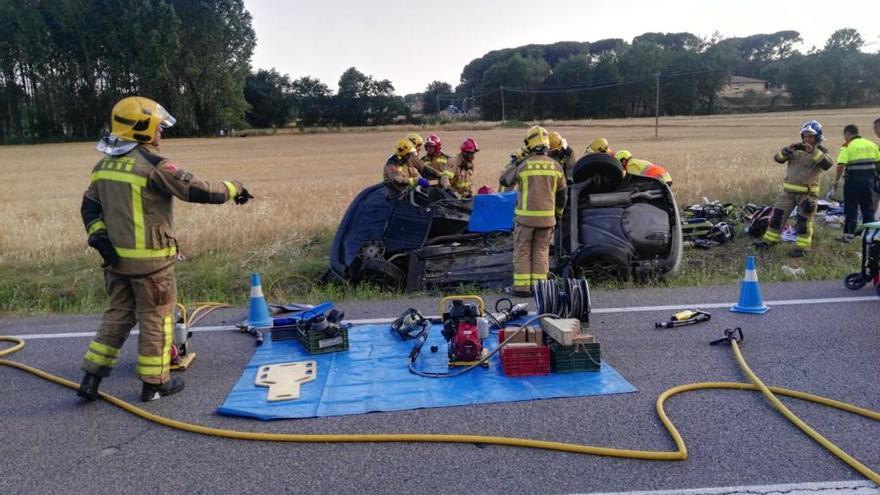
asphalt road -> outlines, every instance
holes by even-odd
[[[279,444],[218,439],[177,431],[141,420],[105,403],[81,404],[71,391],[6,366],[0,368],[0,494],[35,493],[47,494],[143,492],[186,493],[553,493],[664,490],[860,480],[860,476],[788,423],[757,392],[703,391],[679,395],[668,402],[666,409],[687,443],[690,459],[678,462],[638,461],[484,445],[415,444]],[[673,445],[653,409],[657,396],[671,386],[700,381],[745,381],[729,348],[706,345],[728,327],[741,326],[745,334],[743,353],[750,366],[767,384],[802,390],[880,411],[880,332],[876,318],[879,300],[777,305],[765,316],[742,315],[714,308],[712,322],[671,330],[654,330],[653,321],[668,319],[672,310],[647,310],[644,306],[701,305],[736,301],[737,286],[594,292],[592,330],[603,342],[603,357],[639,389],[639,393],[382,413],[341,417],[263,422],[215,415],[255,350],[251,336],[227,331],[197,332],[192,343],[199,357],[185,375],[187,388],[183,393],[143,406],[151,412],[194,423],[246,431],[328,433],[428,432],[514,436],[635,449],[671,450]],[[808,423],[872,469],[880,470],[880,422],[790,399],[783,400]],[[90,337],[32,339],[12,359],[79,381],[79,364]],[[94,331],[99,315],[0,319],[0,336]],[[764,301],[873,296],[873,290],[848,291],[838,282],[763,284]],[[344,304],[348,319],[394,317],[409,305],[436,315],[436,298]],[[104,381],[103,390],[127,400],[137,402],[140,388],[134,373],[136,345],[127,343],[114,376]],[[246,310],[231,310],[210,317],[202,325],[239,322]]]

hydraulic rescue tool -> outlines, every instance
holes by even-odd
[[[495,304],[495,314],[491,313],[486,314],[500,330],[507,324],[516,319],[528,315],[528,303],[522,303],[514,304],[510,298],[499,298]],[[507,305],[505,308],[503,304]]]
[[[483,316],[484,306],[482,299],[478,296],[467,295],[465,296],[452,296],[443,298],[440,303],[443,324],[442,335],[446,339],[448,346],[449,367],[464,366],[470,366],[482,360],[480,364],[488,368],[488,360],[482,359],[489,354],[483,345],[483,339],[488,337],[489,329],[488,320]]]
[[[711,314],[707,312],[696,309],[691,310],[685,310],[675,314],[666,322],[655,322],[655,328],[671,328],[695,324],[708,321],[711,319]]]

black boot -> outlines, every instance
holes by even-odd
[[[171,380],[162,384],[155,384],[143,383],[141,399],[143,402],[147,402],[160,399],[159,398],[174,394],[183,390],[184,388],[184,383],[182,378],[178,377],[173,377]]]
[[[98,397],[98,390],[102,377],[88,372],[86,372],[82,380],[76,395],[83,399],[83,401],[88,402],[95,401]]]

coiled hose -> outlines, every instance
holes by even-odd
[[[874,411],[813,394],[764,385],[746,364],[736,341],[732,341],[731,346],[737,361],[752,383],[722,382],[708,382],[685,384],[668,389],[659,396],[656,403],[657,413],[676,446],[675,451],[654,451],[625,449],[511,437],[453,434],[432,434],[410,433],[388,434],[309,434],[248,432],[217,428],[183,422],[148,412],[107,393],[98,392],[102,399],[122,409],[149,421],[172,428],[200,434],[231,439],[282,442],[319,443],[367,442],[411,442],[486,444],[522,447],[583,454],[645,460],[671,461],[688,459],[687,449],[683,440],[664,410],[664,402],[673,396],[693,390],[724,389],[759,391],[787,418],[817,442],[875,484],[880,484],[880,475],[849,455],[808,426],[783,405],[774,394],[805,400],[880,421],[880,412]],[[0,365],[15,368],[52,382],[77,390],[78,384],[28,365],[0,358]],[[0,357],[9,355],[22,349],[26,344],[22,339],[0,335],[0,341],[11,342],[14,346],[0,351]]]

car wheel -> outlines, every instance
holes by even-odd
[[[380,258],[365,259],[357,273],[356,281],[360,283],[364,282],[368,283],[372,283],[382,288],[388,288],[394,290],[403,290],[405,279],[405,274],[403,270],[395,264]]]
[[[599,283],[609,281],[628,281],[631,275],[630,259],[624,254],[608,249],[601,249],[583,253],[575,257],[571,263],[570,273],[577,278],[586,278],[591,283]]]

